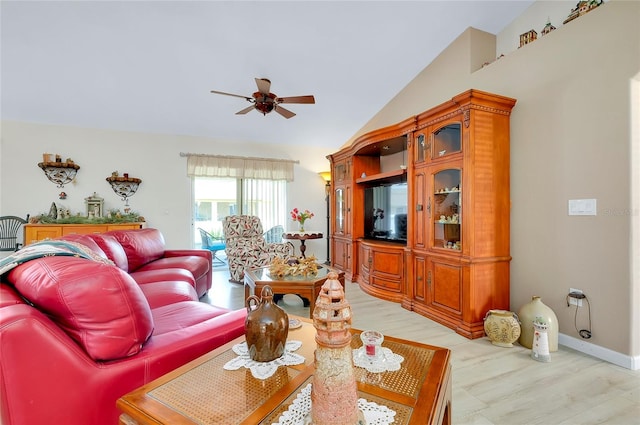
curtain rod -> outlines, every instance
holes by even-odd
[[[293,160],[273,158],[248,157],[236,156],[219,155],[205,154],[199,154],[179,152],[180,157],[196,156],[203,157],[212,157],[228,159],[232,159],[255,160],[272,161],[289,162],[298,164],[301,162],[298,160]]]

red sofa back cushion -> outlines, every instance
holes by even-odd
[[[101,234],[93,234],[89,235],[96,243],[106,255],[110,259],[115,263],[115,265],[126,272],[129,272],[129,265],[126,253],[121,245],[115,237],[106,233]]]
[[[145,264],[163,257],[165,250],[165,241],[163,235],[158,229],[150,228],[135,230],[124,230],[114,231],[106,233],[115,237],[125,251],[129,266],[128,271],[133,272]]]
[[[93,251],[101,257],[106,259],[109,258],[96,242],[90,235],[82,234],[70,234],[57,238],[57,239],[69,241],[79,243],[87,247]]]
[[[85,259],[65,256],[46,257],[24,263],[10,271],[7,277],[21,294],[38,308],[47,314],[84,349],[93,360],[113,360],[136,354],[153,331],[153,321],[150,308],[141,290],[132,278],[119,268]]]

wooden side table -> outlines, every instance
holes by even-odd
[[[274,294],[282,295],[287,294],[295,294],[308,301],[309,305],[309,317],[312,318],[316,300],[319,295],[322,286],[326,280],[330,272],[335,272],[338,276],[338,280],[345,289],[344,272],[327,266],[318,264],[318,273],[311,275],[300,275],[277,277],[269,275],[269,267],[254,268],[245,270],[244,280],[245,300],[251,295],[259,295],[265,285],[269,285],[272,289]]]
[[[302,258],[306,258],[305,252],[306,250],[306,246],[305,244],[306,240],[315,239],[319,239],[323,238],[323,234],[314,232],[286,232],[283,234],[283,238],[289,240],[300,240],[301,245],[300,246],[300,250]]]

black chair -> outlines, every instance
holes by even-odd
[[[27,219],[15,216],[4,216],[0,217],[0,251],[18,251],[23,244],[18,242],[18,233],[21,227],[28,222],[29,215],[27,215]]]
[[[224,260],[216,256],[218,251],[224,251],[226,246],[225,242],[223,238],[217,238],[210,233],[201,228],[198,228],[201,236],[202,244],[202,249],[206,249],[212,251],[213,260],[214,264],[217,261],[222,264],[227,264]]]

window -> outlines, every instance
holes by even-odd
[[[198,228],[202,228],[213,235],[223,237],[222,222],[223,218],[229,215],[240,214],[256,215],[260,218],[265,231],[278,224],[284,225],[287,219],[286,202],[286,182],[282,180],[266,180],[201,177],[193,177],[194,233],[195,246],[199,247],[201,243]]]
[[[222,235],[222,219],[229,215],[240,214],[255,215],[260,218],[264,229],[267,230],[276,225],[284,225],[287,219],[286,204],[286,183],[293,180],[293,166],[297,161],[278,159],[181,153],[180,155],[187,157],[187,173],[193,180],[194,230],[196,245],[200,244],[199,227],[215,235]]]

